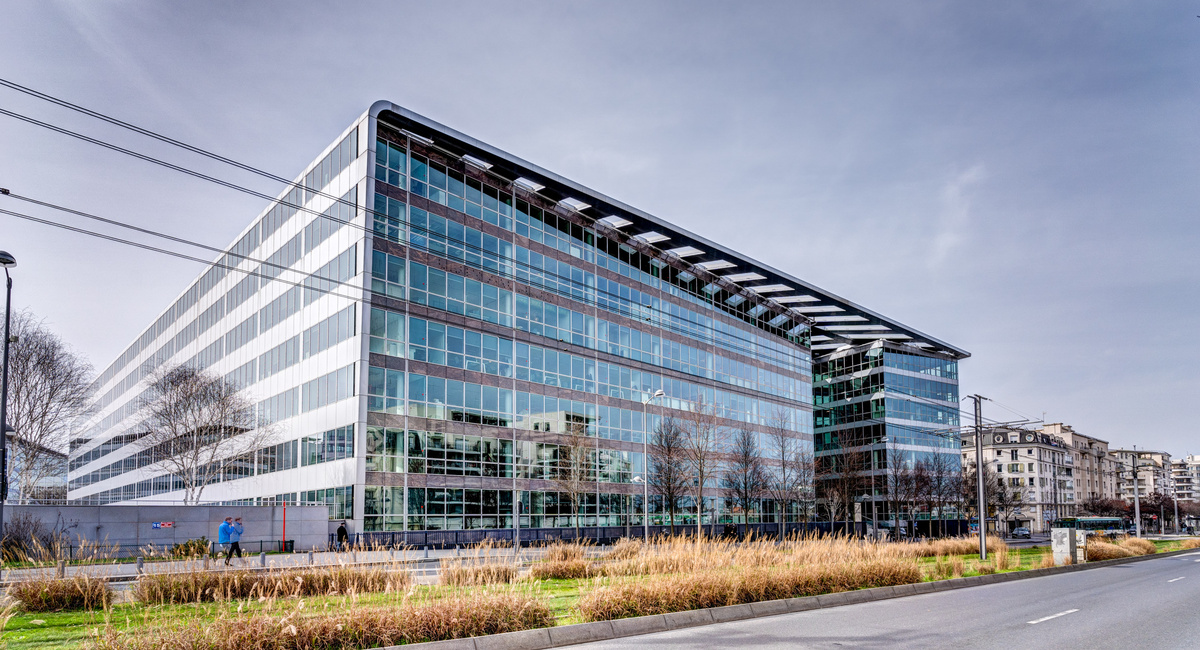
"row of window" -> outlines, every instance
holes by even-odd
[[[747,348],[747,354],[772,361],[785,367],[808,364],[808,356],[782,342],[756,335],[621,284],[522,247],[516,246],[516,279],[631,317],[652,319],[658,325],[705,340],[715,339],[727,344],[740,341],[740,345]],[[409,206],[410,245],[511,278],[513,246],[508,243],[474,229]],[[397,241],[403,241],[406,206],[400,202],[386,198],[376,204],[386,216],[376,216],[376,233]]]
[[[827,380],[813,385],[813,399],[816,406],[851,399],[886,391],[894,392],[920,398],[949,402],[954,404],[958,403],[958,384],[920,378],[891,372],[870,372],[870,374],[844,377],[835,381]]]
[[[641,401],[661,388],[666,394],[665,404],[672,408],[685,408],[690,396],[704,396],[705,401],[718,407],[720,416],[741,421],[759,421],[750,414],[772,412],[781,407],[748,396],[710,388],[672,378],[628,368],[554,350],[409,316],[408,325],[410,342],[407,347],[409,357],[420,361],[522,380],[624,399]],[[402,315],[372,307],[370,346],[371,352],[403,356],[405,331]],[[805,419],[799,408],[786,407],[794,422]]]
[[[237,470],[219,472],[222,476],[238,478],[263,474],[353,457],[354,453],[354,428],[352,424],[312,436],[280,443],[252,452],[248,457],[227,460],[224,465]],[[72,480],[68,489],[76,489],[131,472],[153,464],[158,456],[154,450],[143,450]]]
[[[377,159],[376,180],[391,184],[493,224],[590,262],[710,308],[718,308],[777,335],[786,335],[779,328],[770,326],[755,317],[748,317],[744,307],[737,309],[742,300],[731,303],[721,303],[718,289],[708,295],[699,290],[694,276],[662,265],[658,260],[647,259],[635,251],[623,249],[613,242],[554,214],[520,200],[516,200],[515,223],[508,216],[511,203],[510,192],[500,191],[467,178],[464,186],[462,174],[417,155],[406,157],[404,147],[380,139],[376,144]],[[407,163],[412,183],[406,187],[405,167]],[[800,326],[795,329],[807,336],[807,328]],[[482,214],[474,200],[483,201]],[[461,197],[465,193],[467,200],[465,204]],[[499,212],[488,212],[492,207]]]
[[[232,269],[237,266],[264,241],[299,211],[299,207],[311,198],[312,191],[320,191],[353,160],[358,151],[358,134],[355,130],[345,138],[305,176],[305,186],[309,192],[301,192],[299,187],[294,188],[256,224],[215,264],[195,283],[135,342],[91,384],[96,387],[106,384],[148,347],[206,294]],[[272,256],[268,264],[260,265],[258,271],[269,277],[278,277],[277,266],[291,266],[297,258],[284,263]],[[354,204],[354,194],[347,194],[341,200]],[[315,221],[326,221],[325,217],[318,217]],[[347,212],[339,212],[343,219]]]
[[[368,375],[368,411],[444,420],[480,423],[496,426],[513,426],[524,429],[563,432],[579,422],[586,427],[588,435],[601,435],[599,406],[593,403],[549,396],[412,373],[406,377],[403,371],[371,366]],[[706,402],[714,407],[717,416],[767,426],[782,416],[787,427],[798,431],[809,431],[808,420],[803,409],[791,409],[744,397],[710,390]],[[685,397],[665,400],[664,407],[686,409],[700,395],[680,392]],[[616,422],[607,422],[604,431],[610,437],[622,439],[633,436],[635,432],[615,427]],[[610,416],[623,422],[628,418],[610,411]],[[681,390],[688,385],[680,384],[674,388]]]
[[[259,279],[253,275],[245,278],[226,297],[203,312],[172,339],[166,341],[150,362],[134,368],[122,382],[110,390],[96,405],[102,408],[134,386],[156,367],[195,339],[260,288]],[[211,344],[187,362],[201,368],[210,367],[227,354],[249,342],[299,310],[301,291],[299,287],[294,287],[260,309],[257,315],[239,324],[226,337]],[[339,284],[357,275],[356,246],[352,246],[305,280],[304,305],[309,304],[325,292],[335,290]],[[91,438],[115,425],[138,409],[134,400],[105,418],[81,438]]]
[[[197,318],[181,329],[171,342],[172,351],[181,349],[214,325],[225,315],[244,302],[282,272],[282,268],[289,267],[299,260],[301,243],[303,239],[306,253],[352,218],[357,202],[357,188],[343,196],[323,213],[315,218],[303,231],[284,245],[257,268],[257,272],[249,274],[235,285],[223,298],[204,310]],[[125,366],[190,308],[209,288],[226,275],[228,268],[237,267],[243,256],[248,256],[260,243],[259,230],[266,230],[265,222],[275,214],[274,208],[264,219],[263,225],[256,225],[215,265],[151,328],[112,365],[92,386],[99,386],[111,379],[114,374]],[[111,389],[95,404],[101,409],[134,385],[143,377],[136,367],[124,381]],[[325,290],[331,290],[337,283],[325,283],[320,286]],[[322,277],[330,269],[321,269],[315,274]],[[295,208],[287,208],[288,218],[294,215]],[[264,332],[270,327],[260,322],[259,329]],[[276,224],[263,238],[275,231],[280,224]]]
[[[535,479],[552,479],[558,475],[560,447],[554,444],[520,441],[513,440],[493,437],[420,431],[368,426],[366,442],[367,471],[419,473],[443,475]],[[642,458],[640,453],[599,448],[588,451],[588,480],[618,483],[630,483],[634,475],[642,473]]]
[[[738,362],[612,323],[563,307],[518,295],[515,301],[516,329],[664,366],[802,402],[809,402],[809,384],[798,379]],[[409,264],[414,285],[409,295],[416,302],[502,325],[509,326],[508,306],[512,304],[510,292],[470,279],[413,262]],[[403,259],[378,251],[374,251],[373,288],[377,292],[386,285],[400,287],[398,283],[384,281],[377,277],[386,269],[399,283],[403,283]],[[403,356],[403,327],[395,321],[390,346],[387,332],[383,329],[374,331],[373,351]],[[414,333],[410,353],[414,359],[424,360],[418,336]],[[425,352],[433,356],[431,363],[444,363],[436,345]],[[387,328],[386,317],[372,316],[372,322],[380,328]],[[704,367],[681,362],[683,358],[704,364]],[[417,286],[422,286],[429,291],[417,291]]]

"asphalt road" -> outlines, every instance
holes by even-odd
[[[1033,648],[1118,648],[1134,650],[1200,648],[1200,552],[1065,574],[868,603],[712,625],[578,646],[596,649],[650,648],[683,649],[752,648],[756,650],[807,648],[994,648],[1007,650]]]

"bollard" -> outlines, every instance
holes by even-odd
[[[312,550],[308,551],[308,564],[313,566],[314,562],[314,554]]]
[[[427,559],[429,558],[429,550],[430,550],[428,545],[427,544],[424,548],[424,558]]]
[[[139,576],[144,572],[144,557],[139,556],[136,561],[136,572]]]
[[[266,563],[266,553],[261,551],[259,556],[260,562],[260,567],[264,567],[265,569]]]
[[[57,568],[57,578],[65,578],[65,572],[66,560],[59,560]]]
[[[460,556],[460,549],[458,545],[456,543],[455,550],[455,555],[456,557]]]

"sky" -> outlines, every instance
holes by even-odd
[[[1200,348],[1191,339],[1200,324],[1200,118],[1200,2],[976,3],[938,2],[522,2],[174,3],[7,1],[0,76],[286,177],[293,177],[375,101],[385,98],[971,352],[960,365],[961,393],[989,396],[983,412],[991,420],[1045,419],[1121,445],[1200,454],[1197,422],[1180,406],[1200,397]],[[14,254],[14,308],[30,309],[101,371],[203,270],[200,265],[0,215],[0,249]],[[0,115],[0,188],[225,248],[266,205],[259,200]],[[1,88],[0,107],[158,156],[275,195],[281,187]],[[96,224],[0,197],[0,207],[90,228]]]

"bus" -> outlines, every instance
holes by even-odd
[[[1052,527],[1074,529],[1095,532],[1104,532],[1112,535],[1124,533],[1126,529],[1125,519],[1120,517],[1070,517],[1053,520]]]

